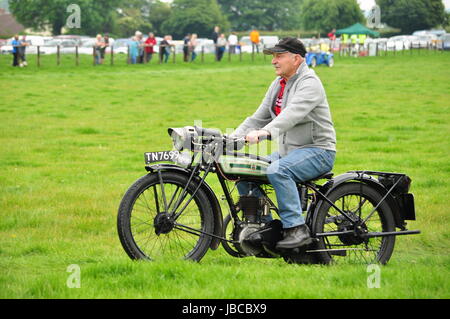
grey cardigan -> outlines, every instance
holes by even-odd
[[[269,131],[273,139],[279,138],[279,155],[284,156],[294,149],[309,147],[316,147],[336,151],[336,136],[326,95],[322,83],[313,70],[308,67],[305,60],[300,66],[294,76],[287,81],[283,97],[281,112],[277,117],[273,111],[273,106],[277,97],[280,87],[279,83],[281,78],[277,77],[270,86],[261,104],[254,114],[247,118],[233,133],[234,136],[242,136],[255,129],[263,129]]]

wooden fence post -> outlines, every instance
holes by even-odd
[[[162,64],[163,58],[164,53],[163,52],[162,50],[165,50],[165,45],[160,45],[159,48],[159,64]]]
[[[176,61],[176,49],[175,45],[171,45],[171,46],[173,49],[173,62],[175,65]]]
[[[40,46],[37,46],[37,66],[40,67]]]
[[[111,60],[110,63],[112,67],[114,64],[114,50],[113,46],[109,47],[111,48],[111,53],[110,51],[111,58]]]

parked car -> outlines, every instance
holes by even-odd
[[[2,54],[8,54],[12,53],[13,47],[12,48],[12,43],[13,39],[8,39],[5,44],[1,47],[1,50],[0,48]]]
[[[253,52],[253,48],[252,43],[249,36],[243,36],[239,41],[241,52],[246,53],[251,53]],[[262,50],[262,47],[259,47],[260,50]]]
[[[37,46],[43,46],[48,39],[51,39],[51,37],[36,36],[28,35],[26,37],[26,41],[28,44],[26,51],[27,54],[36,54],[37,52]],[[14,38],[10,38],[10,39],[6,41],[5,45],[1,46],[1,53],[3,54],[7,54],[12,52],[12,47],[11,43]],[[22,36],[19,36],[19,40],[22,40]]]
[[[184,41],[182,40],[173,40],[172,39],[171,44],[175,46],[175,52],[178,54],[182,54],[183,52]]]
[[[415,37],[417,38],[412,41],[412,48],[424,48],[435,47],[437,44],[437,36],[432,34],[422,34]]]
[[[262,46],[266,48],[275,46],[279,41],[279,37],[277,36],[260,36],[260,41]]]
[[[48,55],[49,54],[55,54],[57,51],[57,45],[61,45],[59,44],[63,41],[59,40],[52,39],[44,42],[44,44],[41,48],[40,46],[40,53]]]
[[[120,39],[116,39],[112,45],[112,46],[114,50],[114,54],[128,54],[128,44],[130,40],[131,39],[125,38],[118,38]]]
[[[53,40],[46,41],[42,47],[40,47],[40,53],[48,55],[49,54],[56,54],[57,52],[57,48],[58,44],[60,47],[63,41],[61,40],[55,39],[51,39]],[[60,49],[61,51],[61,46]]]
[[[450,33],[448,33],[446,34],[441,36],[442,45],[442,49],[445,50],[450,50]]]
[[[73,35],[61,35],[53,37],[53,39],[63,41],[71,41],[66,43],[75,43],[75,45],[73,46],[80,45],[84,39],[88,39],[91,38],[87,36]]]
[[[202,51],[202,47],[203,47],[204,53],[215,53],[215,45],[213,40],[212,39],[202,38],[198,38],[197,41],[197,45],[195,49],[195,52],[199,53]]]
[[[66,39],[68,40],[63,40],[60,44],[60,53],[63,54],[74,54],[76,50],[76,48],[75,47],[80,45],[81,41],[80,41],[73,39]]]
[[[408,50],[411,48],[412,42],[417,41],[419,40],[416,36],[406,35],[400,35],[398,36],[394,36],[388,39],[387,44],[386,42],[387,48],[387,50],[391,51],[392,50],[399,51],[404,50]]]
[[[434,35],[438,37],[442,36],[442,35],[446,34],[446,31],[443,29],[433,29],[431,30],[419,30],[412,33],[412,35],[416,36],[425,35]]]
[[[96,42],[96,38],[87,38],[89,39],[84,39],[81,43],[78,48],[78,53],[81,54],[88,54],[92,55],[93,53],[93,48]]]
[[[306,59],[307,65],[313,67],[311,68],[315,68],[318,64],[319,65],[323,64],[328,66],[329,67],[333,67],[334,65],[334,54],[327,52],[308,52],[305,57]]]
[[[259,52],[262,52],[263,48],[266,47],[271,47],[278,43],[279,41],[279,37],[277,36],[260,36],[260,42],[258,45]],[[253,48],[252,43],[249,36],[244,36],[240,39],[239,43],[241,47],[241,51],[245,53],[251,53],[253,52]]]

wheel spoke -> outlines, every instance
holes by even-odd
[[[166,213],[168,210],[167,201],[165,193],[165,189],[163,180],[161,171],[159,169],[158,172],[159,182],[160,186],[163,200],[164,205],[164,209]]]
[[[153,186],[154,194],[155,201],[156,211],[158,213],[160,213],[159,203],[158,199],[158,195],[157,191],[156,186]]]

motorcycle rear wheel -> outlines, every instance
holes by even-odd
[[[336,261],[347,261],[359,263],[377,263],[386,264],[392,255],[395,243],[395,236],[364,238],[350,234],[349,235],[331,236],[321,237],[315,248],[319,262],[326,264]],[[381,200],[383,196],[374,188],[362,183],[351,182],[342,185],[328,195],[328,199],[354,219],[364,221]],[[353,227],[340,212],[326,202],[323,202],[313,220],[312,228],[314,233],[337,232],[347,230],[353,230]],[[395,225],[392,212],[388,204],[384,200],[374,213],[362,226],[367,232],[390,232],[395,230]]]
[[[159,260],[166,258],[182,258],[195,261],[200,261],[207,251],[211,243],[211,237],[204,234],[195,234],[177,226],[178,223],[199,231],[214,233],[214,222],[212,209],[205,192],[200,188],[194,195],[197,185],[192,183],[188,186],[185,198],[181,199],[182,192],[188,182],[188,177],[182,174],[171,172],[161,172],[162,186],[157,172],[142,176],[128,190],[124,196],[119,207],[117,224],[119,238],[124,249],[131,259]],[[179,198],[180,204],[175,212],[179,211],[193,195],[193,198],[187,206],[185,210],[174,223],[167,220]]]

